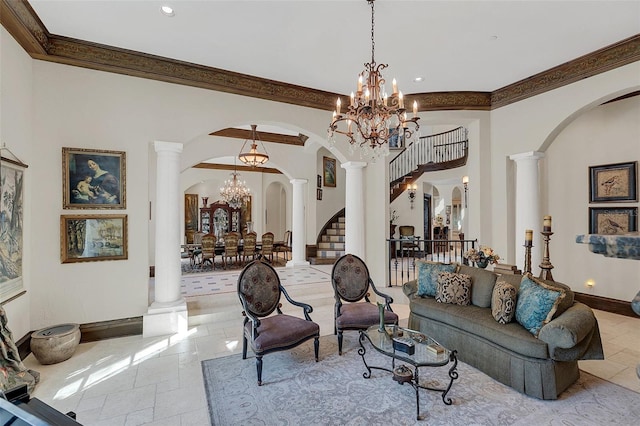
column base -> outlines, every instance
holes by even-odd
[[[148,309],[147,314],[143,315],[143,338],[149,337],[160,336],[171,334],[182,334],[187,332],[188,328],[188,314],[186,302],[183,298],[179,301],[167,303],[154,302]]]
[[[310,262],[303,260],[291,260],[287,262],[286,265],[287,268],[291,268],[299,266],[309,266],[310,264]]]

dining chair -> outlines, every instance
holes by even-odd
[[[211,262],[213,269],[215,266],[215,253],[216,239],[215,235],[210,233],[211,234],[206,234],[201,237],[201,257],[202,255],[201,265],[204,265],[205,262]]]
[[[415,227],[408,225],[399,226],[401,255],[404,257],[406,253],[415,258],[416,252],[419,251],[419,245],[415,241]]]
[[[202,262],[202,259],[199,260],[197,259],[201,257],[202,253],[201,247],[199,247],[202,243],[202,239],[205,233],[199,231],[194,233],[193,238],[194,249],[189,250],[189,254],[191,266],[195,266],[197,264]]]
[[[284,235],[284,240],[280,241],[274,243],[274,249],[277,257],[277,253],[284,253],[285,259],[287,262],[289,259],[288,253],[292,252],[292,235],[291,231],[287,230]]]
[[[255,232],[249,232],[244,236],[243,243],[242,256],[242,260],[245,265],[247,264],[247,260],[249,257],[253,260],[255,260],[257,253],[256,249],[257,235]]]
[[[243,338],[242,359],[247,359],[247,347],[249,343],[256,357],[256,362],[258,386],[262,386],[262,357],[268,353],[291,349],[310,339],[314,339],[315,362],[318,362],[320,328],[318,324],[312,321],[309,315],[313,310],[310,305],[292,300],[281,283],[279,276],[272,266],[261,260],[255,260],[244,267],[238,279],[237,291],[243,310]],[[305,319],[282,313],[281,294],[292,305],[302,308]]]
[[[336,261],[333,267],[331,275],[331,281],[334,291],[335,302],[334,317],[334,334],[337,334],[339,355],[342,355],[343,330],[363,330],[380,323],[380,311],[377,305],[372,303],[369,298],[369,287],[378,296],[384,299],[384,324],[398,324],[398,315],[392,311],[391,304],[394,300],[389,296],[378,291],[370,277],[368,269],[364,261],[357,256],[350,254],[345,254]]]
[[[270,262],[273,262],[274,246],[274,234],[271,232],[265,232],[261,238],[262,242],[261,255],[265,258],[269,258]]]
[[[235,232],[228,232],[224,237],[224,251],[222,255],[223,259],[223,266],[226,270],[227,266],[227,259],[231,259],[235,257],[235,264],[238,264],[239,260],[238,244],[239,240],[239,234]]]

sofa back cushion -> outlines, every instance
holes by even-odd
[[[456,272],[458,268],[458,263],[446,264],[422,260],[416,261],[418,273],[418,296],[426,296],[435,297],[437,288],[437,281],[439,273],[444,272]]]
[[[471,294],[471,303],[476,306],[487,308],[491,307],[491,302],[493,290],[496,281],[497,275],[494,273],[481,268],[472,267],[465,265],[459,265],[458,273],[469,275],[471,276],[472,285]]]

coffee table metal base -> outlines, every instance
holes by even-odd
[[[363,362],[367,371],[362,374],[365,379],[371,378],[371,371],[374,369],[390,372],[394,375],[393,379],[402,385],[407,382],[414,388],[416,397],[416,416],[417,420],[424,420],[425,416],[420,414],[419,393],[419,389],[424,389],[441,393],[444,404],[448,405],[452,405],[453,401],[447,395],[451,388],[454,380],[458,379],[459,375],[457,371],[457,351],[453,350],[450,354],[449,360],[452,364],[448,371],[448,375],[450,379],[448,385],[444,388],[433,387],[421,385],[419,381],[419,366],[413,364],[413,373],[411,379],[406,379],[402,377],[398,377],[395,367],[395,363],[396,357],[379,350],[377,351],[392,358],[392,369],[378,366],[372,366],[367,363],[365,357],[366,349],[363,343],[365,338],[370,341],[371,346],[375,348],[365,331],[360,331],[360,333],[358,354],[362,357]],[[404,365],[398,368],[409,368]]]

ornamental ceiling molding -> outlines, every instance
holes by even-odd
[[[248,75],[147,54],[50,34],[26,0],[0,0],[0,22],[5,27],[32,58],[69,65],[195,87],[323,110],[332,111],[339,95],[347,105],[348,96],[304,87]],[[491,92],[448,92],[407,94],[405,99],[410,102],[417,100],[421,111],[450,110],[489,110],[496,109],[563,86],[640,60],[640,34],[578,58]]]

